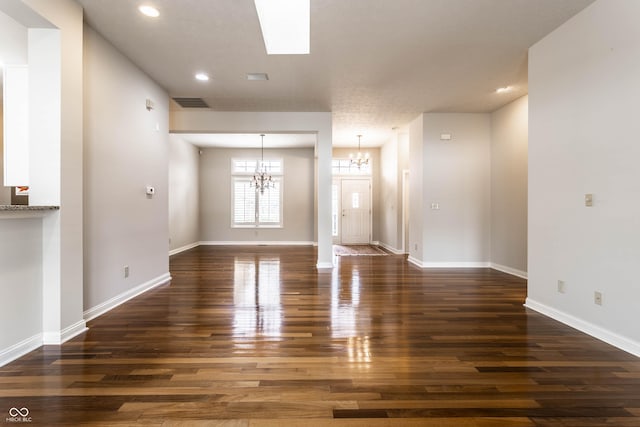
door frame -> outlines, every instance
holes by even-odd
[[[371,244],[372,240],[373,220],[373,201],[372,180],[371,176],[336,175],[335,175],[332,177],[332,185],[337,183],[338,189],[338,195],[337,199],[338,203],[338,236],[333,236],[333,244],[342,244],[342,235],[343,237],[342,228],[342,182],[346,180],[350,180],[367,181],[369,185],[369,233],[368,244]]]

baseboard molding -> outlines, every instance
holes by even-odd
[[[528,279],[528,273],[525,271],[523,271],[509,267],[494,263],[490,263],[490,268],[509,274],[525,279]]]
[[[149,290],[167,283],[170,282],[171,278],[170,273],[166,273],[158,277],[120,294],[103,303],[84,311],[84,317],[85,321],[89,321],[107,312],[133,298]]]
[[[402,255],[405,253],[404,250],[394,248],[391,246],[387,244],[380,242],[379,241],[378,246],[380,246],[384,249],[396,255]]]
[[[423,268],[489,268],[491,263],[485,262],[422,262]]]
[[[640,357],[640,343],[588,322],[531,299],[527,298],[524,305],[528,308],[571,327],[627,352],[635,356]]]
[[[316,268],[319,269],[332,269],[334,268],[334,264],[331,262],[319,262],[316,264]]]
[[[209,246],[313,246],[315,242],[309,241],[200,241],[198,245]]]
[[[11,346],[5,349],[0,350],[0,367],[1,367],[13,361],[42,346],[43,342],[43,334],[40,333],[33,336]]]
[[[195,242],[190,244],[174,249],[169,251],[169,256],[175,255],[177,254],[199,246],[201,242]]]
[[[407,258],[407,261],[412,264],[420,268],[423,268],[422,261],[409,255]]]
[[[88,330],[86,325],[86,321],[83,319],[65,328],[60,331],[48,332],[44,332],[42,335],[42,344],[47,345],[60,345],[67,341],[84,332]]]
[[[433,268],[490,268],[490,262],[424,262],[413,257],[409,256],[407,260],[411,263],[419,267],[424,269]]]

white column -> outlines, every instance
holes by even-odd
[[[331,227],[331,194],[332,176],[331,169],[332,147],[332,137],[330,129],[318,132],[317,141],[318,206],[318,251],[317,268],[333,268],[332,240]]]

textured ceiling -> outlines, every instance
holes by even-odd
[[[361,133],[363,146],[381,145],[392,134],[392,127],[405,125],[422,112],[489,112],[527,93],[527,49],[594,0],[311,0],[311,55],[266,55],[253,0],[150,0],[160,11],[161,17],[152,20],[137,12],[137,0],[77,0],[84,8],[87,22],[167,90],[172,97],[202,97],[214,111],[332,111],[334,146],[354,145]],[[268,72],[269,81],[246,81],[246,73]],[[211,81],[204,83],[193,80],[197,70],[211,74]],[[513,91],[496,95],[495,88],[512,85]]]

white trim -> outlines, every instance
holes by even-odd
[[[409,255],[408,260],[409,262],[419,267],[424,269],[431,268],[490,268],[490,262],[424,262],[413,257]]]
[[[331,262],[319,262],[316,264],[316,268],[319,269],[332,269],[334,268],[334,264]]]
[[[101,315],[145,292],[156,287],[163,285],[171,281],[170,273],[166,273],[158,277],[120,294],[104,302],[85,311],[84,312],[84,317],[86,321],[92,320]]]
[[[525,302],[524,306],[541,314],[567,325],[629,353],[640,358],[640,343],[625,337],[581,319],[538,302],[528,297]]]
[[[42,343],[45,345],[60,345],[67,341],[84,332],[88,330],[86,325],[86,321],[83,319],[65,328],[60,331],[47,332],[43,332],[42,337]]]
[[[409,255],[407,259],[409,263],[410,263],[420,268],[424,268],[423,265],[422,261],[415,258],[413,256]]]
[[[169,256],[175,255],[177,254],[199,246],[201,242],[195,242],[190,244],[174,249],[169,251]]]
[[[317,242],[307,241],[200,241],[198,245],[209,246],[261,246],[265,245],[270,246],[311,246],[316,245],[317,247]]]
[[[381,246],[381,247],[390,252],[397,255],[401,255],[405,253],[404,252],[403,250],[394,248],[387,244],[378,242],[377,245]]]
[[[512,275],[525,279],[528,279],[528,274],[527,272],[502,265],[494,263],[490,263],[490,268]]]
[[[422,264],[423,268],[489,268],[491,263],[487,262],[423,262]]]
[[[35,335],[9,347],[5,349],[0,350],[0,367],[1,367],[15,360],[40,347],[43,342],[43,336],[41,332]]]

